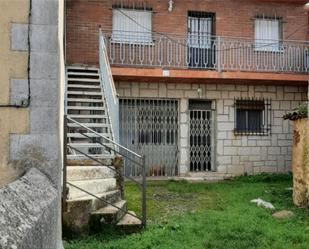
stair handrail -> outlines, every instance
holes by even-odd
[[[106,100],[107,108],[109,115],[110,123],[113,137],[116,142],[119,142],[119,101],[111,70],[111,67],[109,62],[108,55],[106,47],[104,35],[100,27],[99,32],[99,54],[100,76],[100,84],[104,92],[104,96]]]
[[[62,196],[63,206],[63,210],[66,210],[67,198],[68,192],[67,185],[74,187],[85,193],[90,195],[100,200],[103,199],[67,181],[67,148],[74,150],[100,165],[108,168],[114,171],[117,170],[109,166],[104,164],[100,161],[81,151],[75,148],[71,145],[67,145],[68,121],[70,121],[74,123],[99,137],[104,139],[114,145],[114,146],[108,146],[102,142],[98,141],[96,142],[109,150],[114,152],[131,161],[137,165],[141,168],[142,182],[138,181],[132,177],[124,175],[122,176],[137,184],[140,188],[142,192],[142,217],[140,218],[137,216],[116,206],[115,205],[104,200],[104,202],[118,209],[118,210],[125,211],[125,213],[141,220],[143,227],[146,227],[146,214],[147,216],[146,207],[146,163],[145,156],[140,155],[133,151],[123,146],[109,138],[104,136],[92,129],[71,118],[64,114],[64,123],[63,152],[63,189]],[[113,147],[116,146],[122,149],[128,153],[142,160],[142,164],[138,162],[119,150]],[[81,132],[79,133],[87,138],[91,138],[91,137]]]
[[[143,156],[138,154],[135,152],[122,145],[107,137],[86,126],[79,122],[65,115],[65,117],[66,119],[91,132],[98,136],[111,143],[119,148],[120,148],[133,155],[141,159],[143,158]],[[102,144],[106,147],[110,148],[111,150],[115,150],[114,149],[109,147],[109,146]]]

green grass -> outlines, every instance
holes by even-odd
[[[108,230],[96,235],[85,237],[70,241],[66,245],[65,249],[101,249],[105,248],[114,249],[140,249],[144,248],[159,249],[178,248],[191,249],[290,249],[309,249],[309,211],[305,209],[300,209],[293,206],[291,191],[286,189],[292,185],[291,176],[282,175],[261,175],[253,177],[241,177],[231,181],[219,183],[192,183],[167,181],[149,182],[147,194],[148,204],[148,228],[140,233],[129,235],[125,235],[112,230]],[[272,212],[256,206],[249,201],[259,197],[271,202],[279,210],[292,210],[295,214],[294,218],[283,220],[277,220],[271,216]],[[129,205],[129,209],[140,213],[140,208],[138,204],[140,200],[140,193],[133,185],[129,184],[126,187],[126,195]]]

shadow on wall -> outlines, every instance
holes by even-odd
[[[18,155],[19,160],[15,160],[8,164],[4,164],[0,165],[0,188],[14,181],[22,176],[25,172],[31,168],[36,168],[46,174],[50,179],[48,179],[52,181],[52,176],[49,171],[45,167],[48,161],[43,148],[33,145],[28,144]]]
[[[0,165],[0,188],[12,182],[21,176],[21,172],[17,170],[12,168],[12,167],[5,165]]]
[[[27,144],[22,150],[18,152],[16,159],[11,161],[11,167],[12,171],[15,171],[18,175],[22,175],[25,172],[31,168],[35,168],[39,170],[46,175],[51,182],[55,184],[59,181],[58,176],[59,167],[54,167],[55,163],[56,162],[48,160],[49,156],[46,151],[46,149],[36,145],[32,144]]]

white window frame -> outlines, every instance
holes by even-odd
[[[188,20],[188,27],[190,27],[191,31],[188,35],[188,43],[189,47],[194,48],[201,48],[210,49],[211,47],[212,36],[210,32],[211,32],[211,28],[213,21],[214,20],[210,17],[205,17],[201,18],[197,17],[189,17]]]
[[[266,52],[282,52],[282,41],[281,43],[282,35],[282,31],[281,20],[277,18],[257,18],[256,17],[254,27],[255,25],[255,45],[254,49],[255,51]]]
[[[138,44],[149,44],[153,43],[152,34],[151,29],[152,31],[152,11],[146,10],[127,9],[119,8],[113,8],[112,31],[112,41],[117,43]]]

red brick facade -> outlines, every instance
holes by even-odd
[[[212,12],[216,13],[216,35],[240,37],[254,38],[254,17],[261,14],[270,15],[275,15],[283,19],[283,39],[296,40],[306,40],[308,31],[308,17],[303,8],[303,2],[297,0],[290,3],[275,1],[263,1],[245,0],[185,0],[187,1],[174,0],[174,8],[172,12],[168,12],[168,0],[148,0],[154,12],[152,22],[154,32],[162,32],[172,34],[179,34],[183,35],[187,33],[187,15],[189,10],[198,11]],[[87,64],[91,65],[98,64],[98,31],[100,24],[103,30],[112,30],[112,7],[113,1],[109,0],[66,0],[66,44],[67,64]]]

